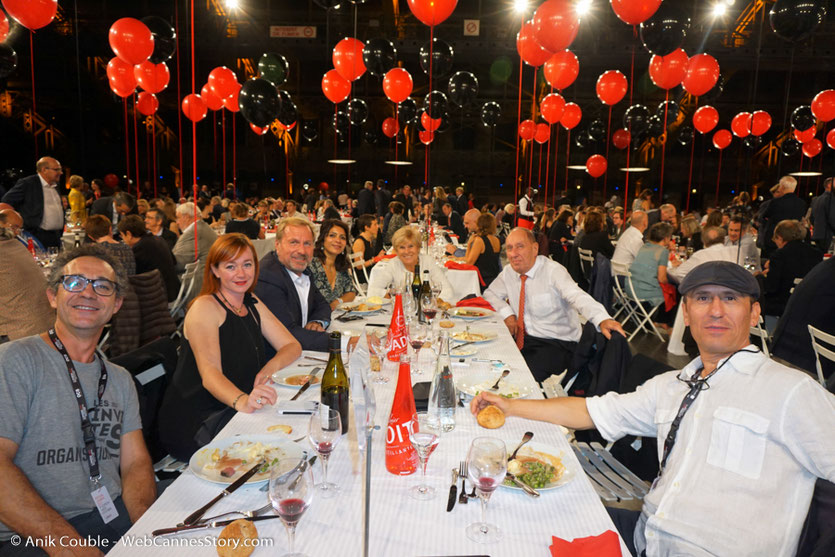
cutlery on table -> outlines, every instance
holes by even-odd
[[[499,388],[500,383],[503,379],[509,375],[510,371],[509,369],[505,369],[497,380],[496,382],[489,390],[493,391],[497,391]]]
[[[539,497],[540,493],[517,478],[513,473],[507,472],[506,474],[506,478],[512,481],[515,485],[523,490],[527,494],[533,497]]]
[[[308,376],[308,380],[294,396],[289,400],[294,401],[310,387],[314,379],[318,372],[322,370],[322,367],[315,367]]]
[[[205,505],[191,514],[183,520],[183,526],[194,525],[205,513],[206,511],[219,501],[236,490],[248,481],[251,477],[255,475],[264,463],[263,459],[246,472]]]
[[[319,455],[315,454],[307,460],[307,466],[312,467]],[[269,489],[269,484],[267,481],[259,490],[262,492],[267,492]],[[305,437],[293,441],[298,441],[302,440],[306,438],[306,435]]]
[[[511,454],[508,458],[508,461],[513,460],[516,456],[521,447],[530,441],[534,436],[533,432],[528,431],[524,434],[522,439],[520,443]]]
[[[451,511],[455,505],[457,493],[457,489],[458,469],[454,468],[452,470],[452,481],[449,489],[449,493],[447,505],[447,512]]]
[[[468,470],[468,466],[466,461],[461,461],[459,467],[459,476],[462,482],[461,490],[458,497],[458,502],[461,504],[468,504],[468,496],[466,492],[466,487],[465,483],[467,476]]]
[[[476,343],[478,341],[466,341],[451,348],[451,351],[453,351],[463,347],[466,346]]]
[[[239,519],[230,519],[228,520],[218,521],[180,526],[160,529],[152,531],[152,536],[159,536],[171,534],[184,531],[188,531],[200,529],[222,527],[226,526]],[[277,515],[268,515],[266,516],[258,516],[251,518],[243,519],[254,522],[264,520],[276,519],[281,518]]]
[[[323,363],[327,363],[328,361],[327,359],[319,358],[320,357],[307,356],[303,356],[302,360],[303,359],[319,362]]]
[[[215,516],[200,520],[195,524],[204,524],[214,522],[230,514],[239,514],[246,518],[253,518],[271,509],[273,504],[269,503],[258,509],[243,511],[238,510],[225,512]]]

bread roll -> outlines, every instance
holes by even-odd
[[[219,557],[247,557],[254,551],[258,534],[256,527],[251,521],[240,519],[231,523],[224,528],[218,536],[217,549]]]
[[[497,429],[504,425],[505,421],[505,416],[501,409],[494,405],[488,405],[479,411],[477,415],[477,421],[480,426],[489,429]]]

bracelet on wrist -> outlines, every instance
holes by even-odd
[[[245,393],[240,393],[233,401],[231,405],[232,410],[236,410],[236,406],[237,402],[241,399],[241,397],[245,396]]]

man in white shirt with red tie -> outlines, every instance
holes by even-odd
[[[562,265],[544,256],[538,256],[538,243],[530,230],[517,227],[508,235],[505,246],[509,265],[505,267],[484,293],[484,297],[493,306],[504,321],[537,381],[542,381],[553,373],[560,373],[566,369],[582,331],[579,314],[596,325],[608,339],[615,330],[625,335],[621,325],[609,316],[604,307],[579,287]]]

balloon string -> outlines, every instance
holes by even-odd
[[[818,170],[821,174],[817,177],[815,191],[815,195],[818,195],[819,190],[821,182],[823,161],[824,156],[821,152],[821,157],[819,161],[819,166]]]
[[[630,211],[628,201],[629,180],[630,176],[630,171],[627,170],[625,178],[624,207],[624,216]],[[633,139],[631,133],[631,120],[628,127],[629,136],[630,140],[627,146],[626,157],[626,169],[630,168],[630,156],[632,148],[632,143]],[[607,165],[608,167],[608,160]]]
[[[133,111],[134,134],[135,162],[135,168],[137,199],[141,197],[140,190],[140,183],[139,160],[138,134],[136,100],[136,94],[134,91],[133,98],[134,102]]]
[[[719,188],[720,180],[722,165],[722,157],[724,149],[719,149],[719,158],[717,174],[717,179],[715,197],[715,202],[714,200],[715,207],[719,207]]]
[[[145,125],[146,147],[146,175],[149,186],[152,179],[151,160],[150,134],[146,121]]]
[[[538,172],[537,187],[541,187],[542,183],[541,180],[541,171],[542,145],[540,142],[539,146],[538,157]],[[545,198],[547,201],[547,188],[545,194]]]
[[[215,175],[217,172],[218,162],[217,135],[217,111],[212,111],[212,121],[213,151],[214,169]],[[225,179],[223,185],[225,191]]]
[[[566,157],[565,159],[566,163],[565,176],[565,188],[564,192],[567,196],[568,184],[568,175],[569,169],[568,169],[570,158],[570,148],[571,140],[570,142],[571,132],[570,127],[567,131],[566,153]]]
[[[554,126],[556,127],[556,131],[554,143],[554,150],[555,162],[553,179],[552,184],[552,205],[556,205],[556,180],[557,176],[558,156],[559,139],[560,131],[560,125],[558,124]]]
[[[629,103],[632,107],[633,95],[634,70],[635,58],[635,52],[636,48],[635,41],[637,38],[637,27],[633,25],[633,40],[631,54],[630,78],[629,87]]]
[[[176,57],[177,79],[177,99],[182,99],[181,88],[181,79],[180,58],[179,39],[180,35],[179,26],[179,1],[175,1],[175,43]],[[182,147],[183,138],[182,117],[182,111],[177,109],[178,129],[178,138],[179,176],[180,196],[184,196],[184,186],[183,177],[184,167]]]
[[[129,135],[128,113],[127,110],[127,97],[123,97],[124,128],[125,130],[125,152],[126,156],[125,169],[125,179],[127,180],[130,175],[130,158]]]
[[[668,132],[667,128],[668,116],[669,89],[667,89],[665,94],[664,127],[662,146],[661,173],[659,198],[663,201],[664,173],[665,165],[666,143]]]
[[[337,146],[338,134],[334,128],[334,144],[333,159],[337,159]],[[333,180],[334,186],[337,182],[337,165],[333,164]],[[334,107],[334,121],[336,124],[336,120],[338,113],[337,104],[335,102]],[[288,189],[289,187],[289,181],[288,183]]]
[[[432,98],[433,84],[433,69],[434,47],[434,25],[430,25],[429,58],[429,93],[430,99]],[[425,145],[425,167],[426,165],[425,178],[426,186],[430,187],[430,167],[431,150],[430,146],[434,139],[435,130],[431,130],[429,136],[431,141]]]
[[[154,188],[154,198],[158,197],[157,180],[157,170],[156,147],[156,114],[152,114],[152,145],[153,161],[152,168]]]
[[[520,56],[519,69],[519,81],[518,90],[517,113],[517,127],[515,135],[516,147],[516,157],[514,177],[514,202],[518,204],[520,179],[519,172],[519,165],[520,147],[521,139],[518,132],[521,121],[521,108],[522,90],[523,66],[523,62]]]
[[[399,104],[395,104],[395,123],[397,131],[394,138],[395,148],[395,161],[400,160],[398,159],[399,147],[398,149],[397,135],[399,132]],[[395,182],[395,190],[398,185],[398,166],[400,165],[394,164]]]
[[[692,188],[692,176],[694,157],[694,153],[695,143],[696,139],[695,134],[691,142],[690,162],[688,176],[687,196],[686,207],[686,211],[689,212],[691,190]]]
[[[197,156],[196,133],[196,121],[192,119],[192,157],[193,183],[192,188],[193,192],[194,220],[194,260],[197,261],[199,252],[198,243],[197,223],[198,215],[197,200],[198,196],[197,173]],[[192,94],[196,94],[195,83],[195,39],[194,16],[194,0],[190,0],[190,25],[191,55],[191,76]]]
[[[35,79],[34,56],[34,46],[33,39],[34,33],[30,28],[30,62],[31,76],[32,98],[32,118],[31,122],[33,134],[35,158],[38,159],[38,146],[36,117],[37,113],[36,108],[36,94]]]
[[[225,108],[221,108],[222,148],[222,183],[225,185],[227,181],[227,167],[226,162],[227,158],[226,151],[226,135],[225,112],[226,112]]]
[[[784,112],[782,122],[782,128],[785,130],[788,116],[788,110],[791,87],[791,79],[793,71],[793,64],[796,47],[792,46],[790,58],[790,64],[786,81],[786,86],[784,102]],[[782,167],[782,161],[783,157],[778,156],[778,167],[777,174],[780,175]]]
[[[612,105],[609,105],[608,118],[606,137],[606,158],[607,166],[606,171],[604,174],[604,178],[603,199],[605,203],[607,193],[607,189],[608,173],[609,169],[608,165],[610,144],[610,135],[612,112]]]
[[[237,161],[236,138],[236,117],[235,112],[231,112],[232,118],[233,152],[233,174],[232,178],[233,184],[233,193],[236,188],[237,176],[237,167],[236,163]],[[224,183],[224,189],[226,187]]]

